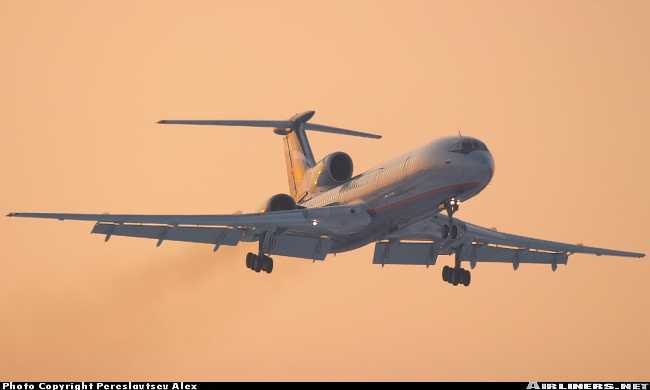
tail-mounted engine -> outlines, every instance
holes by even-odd
[[[343,152],[336,152],[328,155],[317,163],[314,167],[310,168],[308,172],[309,180],[310,192],[314,192],[321,189],[324,189],[339,185],[347,181],[352,177],[353,171],[353,162],[351,157],[347,154]]]
[[[276,194],[267,200],[262,209],[263,212],[291,210],[298,208],[295,201],[291,196],[287,194]]]

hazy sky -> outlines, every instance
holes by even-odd
[[[161,118],[286,118],[299,111],[317,109],[317,122],[383,133],[380,141],[316,134],[310,138],[317,157],[339,149],[352,154],[358,171],[460,129],[485,141],[495,156],[496,176],[480,196],[463,205],[458,215],[479,224],[537,237],[648,253],[649,193],[650,1],[326,1],[317,2],[169,1],[5,1],[0,2],[0,144],[0,211],[219,213],[253,209],[271,195],[288,191],[280,138],[265,129],[166,127],[153,124]],[[555,273],[547,266],[480,265],[473,271],[471,288],[453,287],[441,281],[440,267],[452,260],[443,256],[432,269],[371,265],[372,245],[319,263],[278,257],[273,275],[255,274],[244,267],[244,254],[255,245],[211,251],[211,246],[171,243],[115,237],[108,243],[89,233],[92,223],[0,219],[0,377],[7,379],[466,379],[647,379],[650,365],[648,261],[576,255]]]

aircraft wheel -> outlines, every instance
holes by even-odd
[[[444,266],[442,271],[442,275],[443,281],[448,282],[450,282],[452,270],[452,268],[448,266]]]
[[[262,270],[265,272],[270,274],[273,270],[273,259],[268,256],[263,256],[262,263]]]
[[[250,269],[253,269],[255,258],[258,257],[254,254],[249,252],[246,256],[246,267]]]
[[[470,271],[466,270],[464,270],[464,274],[463,283],[464,286],[469,286],[469,285],[471,281],[471,275]]]
[[[258,256],[255,256],[255,258],[253,262],[253,266],[252,268],[254,271],[259,273],[262,270],[264,259]]]
[[[455,286],[456,286],[460,283],[461,279],[461,273],[459,269],[452,268],[451,273],[451,283]]]

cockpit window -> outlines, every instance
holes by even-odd
[[[482,142],[477,140],[464,139],[454,144],[450,151],[455,152],[466,154],[476,150],[487,151],[486,145]]]

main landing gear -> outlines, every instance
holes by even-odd
[[[446,224],[442,226],[442,238],[445,239],[450,239],[454,240],[459,237],[459,233],[458,226],[455,224]]]
[[[461,259],[460,255],[462,251],[462,245],[455,249],[455,267],[444,266],[442,270],[442,280],[455,286],[461,284],[468,287],[471,282],[471,274],[469,270],[466,270],[461,267]],[[459,225],[454,222],[453,215],[459,208],[460,202],[453,197],[445,202],[444,206],[449,218],[449,223],[442,226],[442,238],[445,240],[449,239],[454,240],[460,237]]]
[[[471,279],[471,272],[462,268],[457,268],[446,266],[444,266],[442,270],[442,277],[444,281],[456,286],[461,283],[464,286],[469,286]]]
[[[260,256],[249,252],[246,256],[246,267],[256,272],[260,272],[263,271],[267,273],[271,273],[273,269],[273,261],[271,257],[264,255]]]
[[[455,286],[461,284],[468,287],[471,282],[471,274],[469,270],[466,270],[461,267],[461,253],[463,248],[461,244],[461,246],[455,249],[455,267],[444,266],[442,270],[442,280]]]
[[[264,249],[267,244],[266,242],[270,239],[269,233],[265,233],[259,240],[259,245],[258,254],[251,253],[247,253],[246,258],[246,267],[258,273],[262,271],[270,274],[273,270],[273,262],[272,258],[264,254]]]

